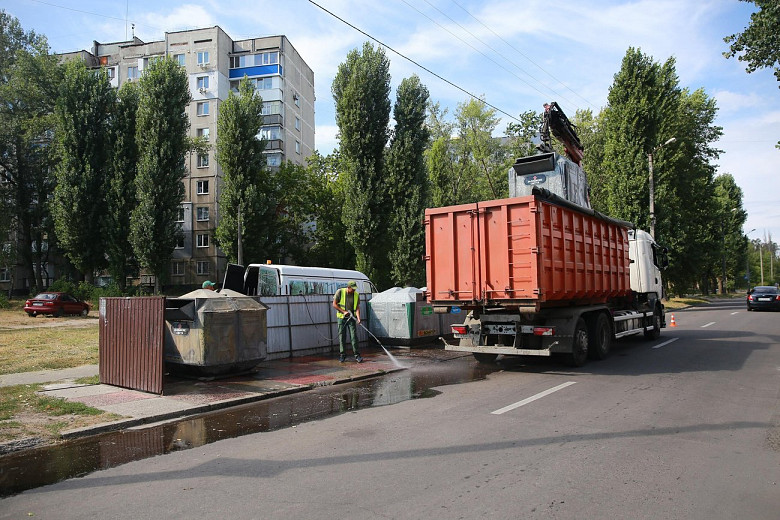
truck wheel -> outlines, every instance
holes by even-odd
[[[591,326],[588,332],[589,346],[588,352],[591,359],[601,360],[607,357],[611,347],[612,333],[608,318],[605,314],[600,313],[595,322],[591,322]]]
[[[585,364],[588,356],[588,331],[585,321],[579,317],[572,340],[572,353],[568,355],[568,360],[570,365],[576,367],[580,367]]]
[[[644,334],[645,338],[652,341],[657,339],[660,337],[661,323],[661,314],[659,308],[656,306],[654,309],[652,320],[653,324],[653,330],[645,331]]]
[[[477,361],[482,364],[494,364],[499,354],[477,353],[476,352],[472,354]]]

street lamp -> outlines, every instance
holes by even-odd
[[[676,137],[671,137],[671,138],[653,148],[649,154],[648,152],[649,172],[649,201],[650,223],[650,235],[655,241],[655,223],[656,223],[654,207],[654,187],[653,164],[653,154],[659,149],[664,146],[672,143],[676,141]]]
[[[750,288],[750,280],[749,259],[749,253],[750,252],[746,251],[746,273],[747,285],[748,291]],[[748,243],[750,243],[749,238],[750,233],[756,231],[756,228],[753,228],[745,234],[746,238],[748,238]]]

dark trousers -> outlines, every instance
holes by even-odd
[[[345,318],[338,318],[339,344],[340,355],[345,355],[345,347],[347,331],[349,331],[352,347],[354,355],[358,355],[358,346],[357,337],[356,320],[353,318],[349,319]]]

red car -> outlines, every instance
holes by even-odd
[[[43,292],[30,299],[26,300],[24,309],[30,317],[34,317],[40,314],[48,314],[57,317],[68,314],[75,315],[87,316],[89,312],[90,308],[88,304],[77,299],[70,294],[59,292]]]

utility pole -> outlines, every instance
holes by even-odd
[[[648,152],[649,174],[649,203],[650,225],[650,234],[654,241],[655,239],[655,226],[656,222],[654,200],[654,186],[653,163],[653,154],[662,147],[676,141],[676,137],[671,137],[671,138],[653,148],[649,154]]]

